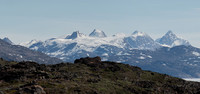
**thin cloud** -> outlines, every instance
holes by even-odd
[[[196,10],[200,11],[200,8],[194,8],[194,10]]]

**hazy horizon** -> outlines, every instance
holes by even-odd
[[[104,31],[108,36],[118,33],[124,33],[127,35],[129,35],[136,30],[147,33],[154,39],[160,38],[169,30],[171,30],[178,36],[189,41],[193,46],[200,48],[200,27],[199,29],[200,21],[200,9],[199,5],[200,1],[196,0],[190,1],[186,0],[178,1],[170,0],[166,1],[154,0],[149,1],[145,0],[129,0],[125,1],[117,0],[103,0],[99,1],[89,0],[80,1],[64,0],[56,0],[58,1],[50,0],[34,0],[30,1],[24,0],[8,0],[0,0],[0,38],[6,37],[10,38],[14,43],[18,43],[30,41],[31,39],[44,40],[51,38],[61,36],[66,34],[70,34],[74,31],[78,30],[82,33],[87,34],[87,35],[95,29],[99,29]]]

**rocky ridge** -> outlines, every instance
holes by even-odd
[[[74,64],[70,63],[63,63],[51,65],[38,64],[34,62],[10,62],[0,59],[0,92],[7,94],[67,94],[103,94],[107,93],[118,94],[124,94],[122,93],[129,94],[167,94],[171,93],[172,94],[196,94],[200,93],[200,83],[186,81],[178,78],[172,77],[168,75],[156,73],[154,72],[141,70],[141,68],[124,64],[106,61],[101,61],[101,58],[97,57],[93,58],[85,58],[77,59]]]

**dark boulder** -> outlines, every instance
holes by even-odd
[[[40,66],[38,63],[26,61],[27,62],[20,62],[17,64],[12,66],[12,68],[19,69],[31,69],[29,68],[33,69],[32,68],[34,69],[39,66]]]
[[[77,59],[73,62],[76,64],[77,63],[86,64],[90,64],[101,63],[101,59],[98,55],[97,57],[91,58],[89,57]]]

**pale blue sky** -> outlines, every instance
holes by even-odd
[[[110,36],[114,34],[124,32],[127,36],[136,30],[144,32],[150,35],[153,39],[160,37],[165,34],[168,30],[172,30],[176,34],[181,37],[190,41],[193,46],[200,47],[200,0],[0,0],[0,37],[2,38],[6,36],[16,43],[24,42],[32,40],[32,39],[43,40],[54,37],[60,36],[66,34],[70,34],[74,31],[78,30],[83,33],[88,34],[94,29],[98,29],[103,30],[106,34]]]

